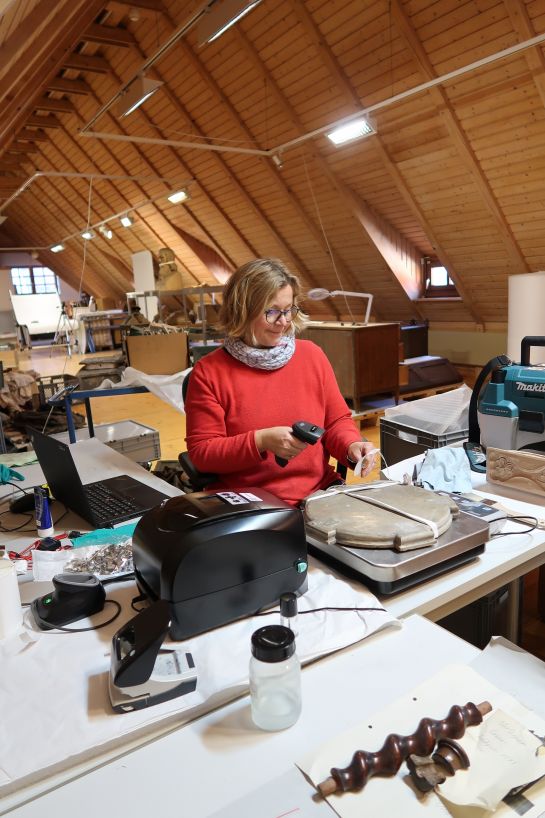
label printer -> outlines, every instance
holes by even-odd
[[[302,512],[261,489],[188,494],[168,499],[142,517],[133,534],[133,557],[135,577],[140,590],[152,603],[115,632],[112,642],[109,692],[114,711],[125,712],[152,705],[194,690],[197,682],[192,657],[182,648],[163,643],[168,634],[177,642],[254,613],[266,606],[276,604],[284,592],[304,593],[307,587],[307,550]]]
[[[141,591],[152,600],[161,599],[170,602],[171,616],[170,634],[174,640],[182,640],[255,612],[264,606],[275,603],[285,591],[306,591],[307,551],[302,513],[262,489],[252,489],[244,492],[230,491],[188,494],[172,498],[145,514],[138,524],[133,536],[133,557],[136,580]]]

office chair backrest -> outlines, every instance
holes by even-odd
[[[218,478],[216,474],[201,472],[195,467],[187,451],[179,453],[178,461],[183,471],[187,478],[186,484],[189,491],[193,492],[200,491],[204,491],[211,483],[215,482]],[[185,405],[191,371],[191,369],[185,377],[182,383],[182,397]]]

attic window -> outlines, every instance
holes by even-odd
[[[423,280],[424,284],[423,291],[423,296],[427,298],[452,297],[456,297],[459,295],[446,267],[443,266],[439,259],[430,257],[424,257],[423,262]]]

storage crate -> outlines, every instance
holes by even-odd
[[[157,430],[132,420],[124,420],[113,423],[108,423],[94,425],[95,437],[132,460],[141,463],[159,459],[161,455],[159,435]],[[89,431],[86,427],[77,431],[77,440],[89,439]],[[51,436],[66,443],[69,442],[68,431]]]
[[[429,449],[439,448],[464,439],[468,438],[468,428],[443,434],[434,434],[400,422],[380,418],[380,448],[386,464],[390,466],[407,458],[413,457]]]
[[[480,649],[484,649],[492,637],[496,635],[508,637],[508,600],[509,586],[504,586],[496,591],[492,592],[442,619],[438,620],[437,624]],[[518,581],[522,593],[522,580]]]
[[[74,376],[66,374],[59,374],[61,375],[43,376],[37,381],[38,389],[39,403],[41,408],[47,408],[49,399],[57,392],[64,387],[70,385],[75,385],[77,389],[79,386],[79,379]]]

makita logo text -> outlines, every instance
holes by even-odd
[[[516,388],[523,391],[530,392],[534,392],[545,393],[545,383],[536,383],[528,384],[520,382],[516,382]]]

